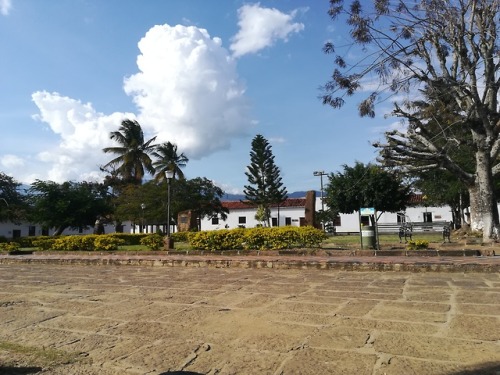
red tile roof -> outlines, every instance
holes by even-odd
[[[414,193],[410,195],[408,204],[409,203],[410,204],[416,205],[425,203],[427,196],[419,193]]]
[[[222,206],[230,210],[256,208],[259,206],[252,204],[247,203],[240,201],[222,201]],[[304,198],[290,198],[279,204],[279,207],[305,207],[306,199]],[[271,207],[278,207],[278,204],[272,204]]]

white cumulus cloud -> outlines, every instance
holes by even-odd
[[[4,15],[5,16],[9,15],[12,5],[11,0],[0,0],[0,14]]]
[[[9,154],[2,156],[0,159],[0,163],[3,167],[11,169],[20,168],[18,167],[23,167],[25,164],[24,160],[18,156],[10,154]]]
[[[161,25],[151,28],[138,44],[140,52],[137,61],[139,72],[125,79],[124,86],[125,92],[132,97],[139,110],[137,117],[144,129],[157,136],[157,142],[170,141],[177,144],[180,150],[190,158],[199,159],[221,149],[227,149],[232,139],[246,134],[252,124],[248,114],[248,106],[244,95],[245,88],[237,73],[235,60],[231,57],[219,38],[211,38],[207,30],[195,27]]]
[[[274,8],[265,8],[260,6],[260,2],[255,4],[248,4],[241,7],[238,11],[238,15],[239,19],[238,23],[240,30],[232,39],[232,43],[230,48],[236,58],[246,54],[255,53],[274,44],[278,40],[283,40],[287,41],[290,34],[299,32],[304,29],[304,25],[293,21],[299,10],[295,10],[288,14],[284,13]]]
[[[69,180],[100,180],[99,166],[106,164],[110,156],[104,154],[102,148],[110,146],[109,133],[117,129],[122,120],[126,118],[135,118],[132,113],[114,113],[110,115],[105,115],[96,111],[90,103],[83,103],[78,100],[63,96],[58,93],[51,93],[44,91],[32,93],[32,99],[41,112],[33,118],[48,124],[49,128],[56,134],[60,136],[60,141],[57,147],[39,153],[36,157],[38,161],[49,166],[43,170],[43,175],[32,175],[31,179],[38,178],[61,182]]]
[[[110,132],[117,130],[124,119],[137,119],[142,126],[146,140],[155,136],[157,144],[168,141],[177,144],[179,150],[191,159],[200,159],[219,150],[228,149],[233,139],[246,135],[255,124],[249,116],[249,109],[245,95],[245,87],[237,73],[236,63],[219,38],[212,38],[204,28],[162,25],[152,27],[138,43],[140,53],[137,59],[138,72],[124,79],[124,91],[131,97],[137,107],[137,114],[121,113],[105,114],[97,112],[92,104],[68,97],[55,92],[37,91],[31,97],[40,112],[33,119],[48,124],[48,128],[58,137],[57,145],[34,156],[42,165],[37,172],[25,171],[24,182],[39,179],[61,182],[69,180],[98,180],[102,178],[99,168],[115,156],[103,153],[102,149],[114,145],[109,138]]]

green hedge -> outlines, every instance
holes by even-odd
[[[155,234],[151,234],[142,238],[140,242],[142,246],[147,246],[149,249],[154,250],[158,250],[164,246],[164,241],[163,243],[164,238],[165,237],[161,235],[156,233]]]
[[[171,234],[171,236],[175,243],[176,242],[189,242],[191,236],[197,233],[198,232],[185,231],[183,232],[176,232]]]
[[[110,234],[111,235],[76,235],[56,237],[45,237],[33,241],[33,244],[41,250],[72,251],[102,251],[117,250],[119,246],[124,245],[125,241],[122,239]]]
[[[5,251],[15,251],[20,249],[20,244],[16,242],[0,242],[0,252]]]
[[[266,250],[275,250],[291,248],[306,248],[319,247],[320,244],[326,237],[323,231],[309,226],[303,227],[297,227],[287,226],[283,227],[266,228],[262,227],[258,228],[242,229],[240,228],[228,230],[224,229],[212,231],[205,231],[194,233],[189,237],[191,246],[196,249],[213,251],[239,249]]]

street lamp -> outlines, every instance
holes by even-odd
[[[323,185],[323,176],[328,175],[322,170],[320,171],[314,171],[313,174],[314,176],[318,176],[320,177],[321,191],[320,189],[321,196],[321,200],[322,214],[324,214],[324,205],[323,190],[324,192]],[[322,219],[321,223],[323,231],[324,229],[324,224]]]
[[[144,211],[146,207],[147,206],[143,203],[142,202],[140,206],[142,211],[141,229],[140,233],[143,233],[145,227],[144,226]]]
[[[165,249],[168,250],[174,248],[174,244],[173,240],[170,236],[170,195],[171,197],[170,188],[170,182],[171,180],[174,176],[174,172],[168,169],[165,173],[166,178],[167,182],[167,224],[165,242]]]

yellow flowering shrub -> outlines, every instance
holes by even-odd
[[[416,250],[427,249],[429,246],[429,242],[425,240],[410,240],[409,242],[408,240],[407,246],[408,250]]]
[[[140,242],[141,245],[146,246],[152,250],[157,250],[163,247],[164,243],[163,241],[164,237],[159,234],[154,233],[156,234],[151,234],[142,238]]]
[[[276,250],[297,247],[317,247],[324,240],[326,236],[321,230],[311,227],[297,227],[288,226],[268,228],[264,227],[249,228],[247,229],[239,228],[228,230],[203,231],[194,233],[190,236],[190,244],[193,248],[197,249],[214,251],[219,250],[244,249],[253,250]]]
[[[12,251],[16,251],[20,249],[20,244],[16,242],[6,242],[4,243],[0,243],[0,253],[1,251],[5,251],[9,252]]]
[[[94,237],[94,250],[99,251],[108,251],[117,250],[119,246],[125,244],[125,240],[118,238],[114,236],[106,235],[99,235]]]

